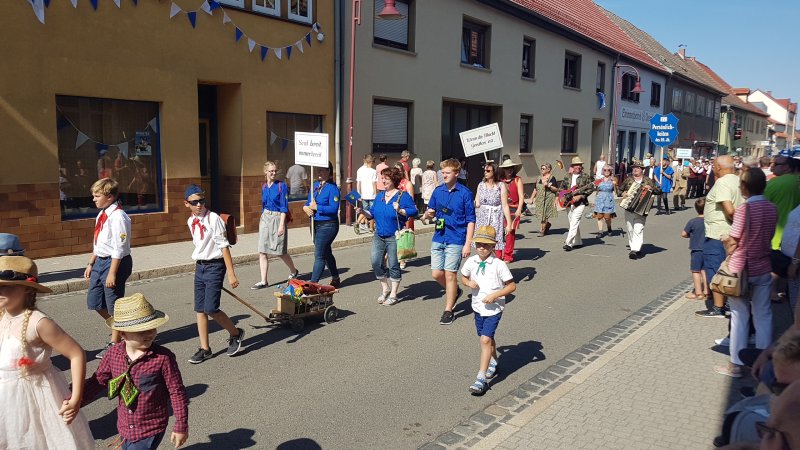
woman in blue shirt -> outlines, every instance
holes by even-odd
[[[378,193],[372,206],[369,210],[357,209],[357,213],[364,213],[366,217],[374,219],[375,223],[375,230],[372,247],[371,256],[372,267],[376,277],[381,282],[381,294],[378,298],[378,303],[389,307],[397,302],[397,293],[401,279],[401,270],[397,255],[396,234],[401,230],[408,219],[416,216],[417,212],[412,196],[397,187],[403,178],[403,173],[398,167],[385,168],[381,174],[385,184],[385,190]]]
[[[322,276],[326,264],[332,276],[330,286],[339,287],[340,281],[336,260],[332,252],[332,244],[339,232],[339,212],[340,192],[332,177],[333,171],[331,163],[327,168],[317,168],[318,180],[314,184],[303,210],[309,217],[313,217],[315,257],[312,273],[311,281],[317,283]]]

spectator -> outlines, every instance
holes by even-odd
[[[308,180],[308,175],[305,168],[298,164],[294,164],[286,171],[286,183],[289,187],[289,193],[293,198],[298,197],[303,197],[307,196],[309,183]]]
[[[800,309],[798,309],[798,297],[800,297],[800,274],[798,274],[800,266],[800,206],[796,206],[789,215],[784,232],[782,236],[780,250],[782,254],[791,259],[787,272],[788,284],[788,297],[790,306],[796,313],[796,317],[800,317]]]
[[[686,295],[686,298],[693,300],[706,299],[708,295],[708,288],[702,268],[703,262],[703,257],[702,250],[705,237],[704,218],[703,213],[705,205],[705,199],[700,198],[695,201],[695,206],[698,216],[690,220],[686,225],[681,234],[682,238],[690,238],[690,270],[692,274],[694,288],[693,292]]]
[[[379,157],[379,162],[375,168],[377,174],[382,174],[383,170],[389,167],[387,162],[387,158],[388,158],[386,154],[381,154]],[[378,191],[384,190],[383,182],[381,177],[378,177],[377,187]]]
[[[418,158],[414,158],[412,161],[412,168],[409,173],[409,179],[413,187],[415,193],[414,197],[415,204],[419,210],[422,208],[422,197],[421,190],[423,169],[419,167],[422,161]]]
[[[781,237],[784,232],[789,213],[800,204],[800,173],[797,169],[798,160],[784,156],[776,156],[772,170],[776,177],[768,183],[765,191],[764,196],[777,207],[778,213],[778,221],[775,234],[772,240],[772,248],[776,250],[780,248]]]
[[[366,154],[363,159],[363,165],[357,171],[357,191],[361,198],[362,206],[363,210],[371,210],[373,202],[376,196],[378,180],[378,172],[373,168],[374,158],[372,154]],[[371,229],[367,219],[360,217],[353,226],[356,228],[357,234],[361,232],[369,232]]]
[[[772,158],[768,156],[764,156],[759,159],[759,165],[762,171],[764,171],[766,177],[768,182],[775,177],[771,169],[772,162]]]

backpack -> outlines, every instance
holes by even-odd
[[[218,214],[225,224],[225,230],[227,239],[230,245],[235,245],[238,241],[236,229],[236,224],[235,217],[230,214]]]
[[[758,442],[760,439],[756,430],[755,422],[765,422],[768,418],[770,414],[770,403],[771,393],[743,399],[736,403],[727,410],[726,409],[721,435],[716,437],[713,442],[715,447],[721,447],[732,443],[751,442]]]

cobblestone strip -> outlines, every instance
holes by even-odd
[[[689,279],[677,285],[596,337],[512,390],[508,394],[431,441],[418,448],[422,450],[444,450],[472,448],[506,424],[520,426],[527,422],[519,416],[530,413],[534,405],[541,410],[573,387],[565,384],[569,381],[575,381],[584,369],[611,350],[622,350],[626,345],[619,345],[633,333],[637,331],[672,305],[686,293],[692,285]],[[515,431],[516,427],[506,427],[508,433]]]

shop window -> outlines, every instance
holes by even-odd
[[[268,147],[267,158],[277,163],[279,172],[278,177],[285,180],[289,187],[289,201],[307,200],[310,183],[310,166],[294,165],[294,132],[323,132],[323,121],[322,116],[276,112],[267,112],[267,129]]]
[[[411,28],[410,27],[412,15],[410,9],[409,1],[396,1],[395,6],[402,16],[401,18],[394,20],[385,20],[378,17],[378,15],[383,9],[385,5],[385,0],[376,0],[374,4],[374,43],[377,44],[405,50],[413,50],[410,41]]]
[[[280,0],[252,0],[252,11],[268,15],[272,15],[280,17],[281,15]]]
[[[528,38],[523,38],[522,57],[522,78],[535,78],[535,40]]]
[[[634,75],[625,73],[622,77],[621,84],[622,84],[621,93],[621,98],[635,103],[639,103],[640,95],[641,94],[632,92],[635,86],[636,82],[636,78]]]
[[[380,153],[395,153],[408,149],[408,128],[410,104],[406,103],[382,101],[376,101],[373,105],[373,117],[372,146],[373,152]]]
[[[577,153],[577,146],[576,142],[577,134],[577,126],[578,122],[573,120],[562,120],[561,149],[562,154],[566,153],[570,154]]]
[[[481,24],[464,19],[462,30],[461,57],[461,63],[483,68],[489,68],[489,59],[488,55],[490,27],[486,25]]]
[[[531,153],[531,141],[532,129],[533,117],[529,115],[522,115],[520,119],[520,134],[519,153]]]
[[[651,82],[651,91],[650,106],[655,107],[660,107],[661,87],[660,83]]]
[[[596,84],[596,93],[605,92],[605,71],[606,65],[603,63],[598,63],[597,67]]]
[[[676,111],[681,111],[683,105],[682,90],[675,88],[674,90],[673,88],[672,101],[672,109]]]
[[[124,210],[129,213],[161,211],[163,206],[161,189],[159,104],[152,102],[61,96],[56,96],[57,128],[57,139],[60,168],[59,176],[62,219],[74,219],[95,216],[98,211],[93,205],[90,186],[100,178],[113,178],[119,183],[119,199]]]
[[[313,0],[289,0],[288,18],[295,21],[312,24],[312,18]]]

